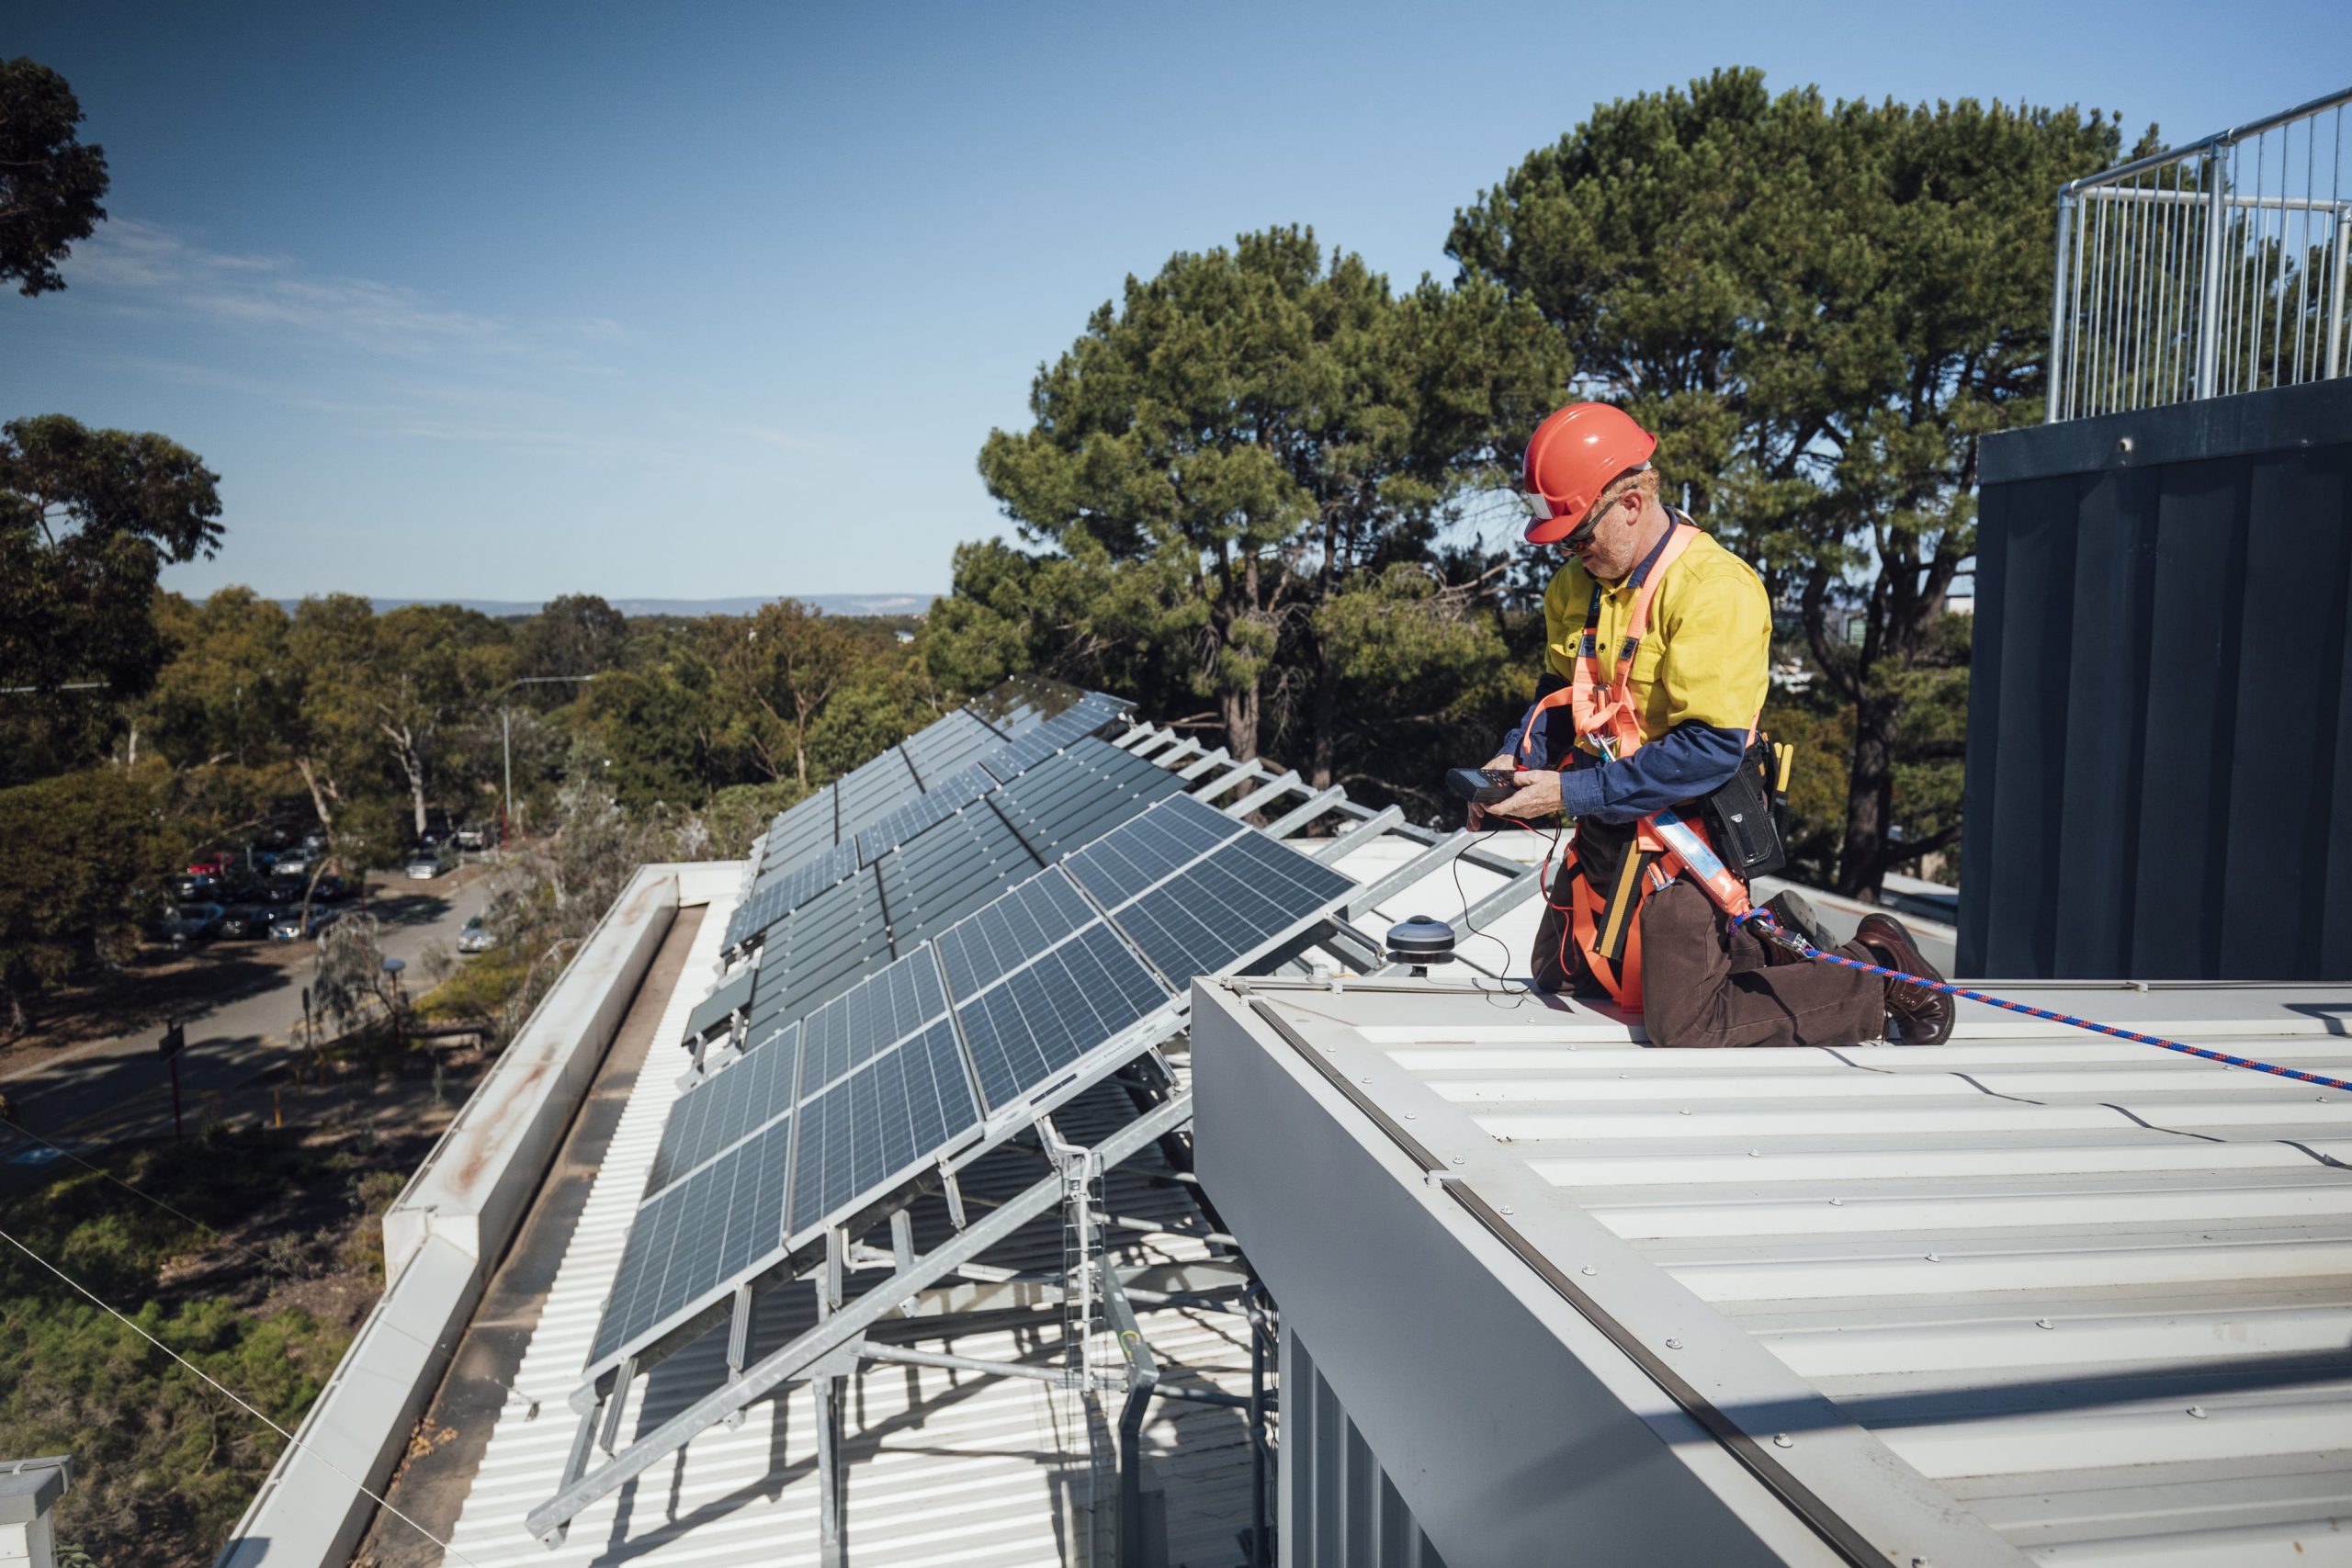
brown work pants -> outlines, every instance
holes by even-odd
[[[1874,976],[1783,953],[1731,921],[1696,884],[1679,879],[1644,899],[1639,915],[1645,1029],[1652,1045],[1670,1047],[1846,1045],[1883,1037],[1885,983]],[[1532,958],[1537,987],[1605,999],[1607,993],[1588,969],[1572,937],[1566,944],[1567,968],[1561,966],[1563,909],[1551,907],[1540,924]],[[1555,877],[1553,905],[1570,903],[1570,878],[1580,874],[1572,863]],[[1835,951],[1872,964],[1879,961],[1856,943]]]

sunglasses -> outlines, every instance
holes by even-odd
[[[1600,523],[1618,500],[1623,499],[1622,493],[1608,503],[1596,507],[1587,520],[1558,542],[1562,548],[1573,554],[1589,546],[1596,535]],[[1540,521],[1556,516],[1547,497],[1534,491],[1521,491],[1521,498],[1532,517]]]

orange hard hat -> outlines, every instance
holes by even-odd
[[[1557,543],[1576,528],[1611,481],[1646,464],[1657,440],[1619,408],[1600,402],[1578,402],[1557,410],[1540,424],[1525,448],[1521,496],[1532,516],[1523,536],[1531,543]]]

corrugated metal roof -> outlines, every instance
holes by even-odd
[[[679,985],[652,1057],[639,1076],[467,1497],[447,1561],[487,1567],[576,1568],[624,1560],[653,1566],[819,1562],[814,1411],[807,1385],[750,1409],[741,1427],[712,1427],[639,1480],[587,1509],[552,1551],[526,1531],[525,1514],[557,1488],[576,1424],[564,1401],[578,1380],[685,1060],[675,1049],[702,987]],[[894,1568],[1046,1568],[1065,1562],[1066,1501],[1116,1478],[1090,1472],[1088,1435],[1074,1395],[1034,1380],[872,1364],[848,1381],[845,1540],[854,1561]],[[1230,1560],[1234,1529],[1248,1517],[1249,1442],[1234,1410],[1159,1401],[1145,1433],[1153,1475],[1167,1491],[1171,1564]],[[1226,1314],[1156,1309],[1137,1317],[1170,1380],[1246,1394],[1250,1358],[1243,1320]],[[1179,1191],[1146,1181],[1147,1156],[1111,1175],[1108,1196],[1117,1213],[1166,1222],[1169,1230],[1123,1238],[1114,1252],[1124,1265],[1191,1262],[1207,1258],[1199,1215]],[[664,1362],[635,1385],[621,1427],[624,1439],[665,1419],[723,1376],[723,1332]],[[1063,1356],[1055,1318],[957,1321],[951,1339],[896,1332],[891,1338],[967,1357],[1056,1362]],[[779,1345],[814,1314],[811,1287],[798,1283],[760,1295],[754,1345]],[[987,1260],[1008,1269],[1058,1263],[1060,1231],[1052,1221],[1022,1232]],[[975,1206],[1012,1194],[1036,1176],[1011,1156],[974,1168],[962,1185]],[[714,969],[732,906],[720,901],[705,917],[687,971],[696,976]],[[1057,1117],[1069,1135],[1087,1136],[1090,1111],[1082,1100]]]
[[[1627,1324],[1654,1348],[1736,1333],[1764,1348],[1905,1461],[2036,1561],[2064,1563],[2352,1562],[2352,1097],[1969,1004],[1948,1046],[1673,1053],[1639,1046],[1623,1022],[1566,1001],[1412,984],[1326,989],[1260,981],[1248,988],[1344,1073],[1349,1089],[1440,1154],[1477,1146],[1517,1165],[1513,1192],[1596,1219],[1682,1291],[1650,1300],[1705,1304],[1679,1323],[1676,1305]],[[2352,1076],[2352,987],[2037,987],[2014,999],[2335,1076]],[[1298,1053],[1245,1008],[1234,1010],[1266,1051]]]

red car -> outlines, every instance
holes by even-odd
[[[190,876],[224,877],[240,864],[239,860],[232,852],[223,850],[208,852],[198,856],[189,863],[185,873]]]

